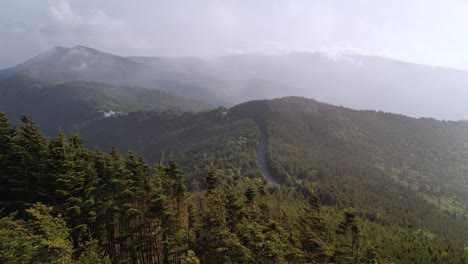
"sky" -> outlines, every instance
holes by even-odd
[[[67,46],[83,45],[119,55],[160,56],[192,56],[205,57],[244,53],[261,53],[274,54],[299,51],[326,52],[335,54],[348,53],[371,54],[418,63],[456,68],[468,69],[468,0],[396,0],[386,1],[364,0],[152,0],[0,0],[0,69],[13,66],[56,45]]]

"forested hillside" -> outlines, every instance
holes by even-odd
[[[414,64],[377,56],[344,54],[331,54],[315,52],[290,52],[275,55],[259,54],[241,54],[208,58],[186,57],[123,57],[80,45],[71,48],[57,46],[13,67],[0,70],[0,81],[15,79],[24,79],[31,80],[35,86],[43,87],[68,82],[80,81],[105,83],[117,86],[141,87],[163,91],[179,96],[203,102],[210,105],[229,107],[242,102],[258,99],[269,99],[287,96],[303,96],[334,104],[359,109],[376,109],[418,117],[433,117],[452,120],[468,119],[468,114],[464,99],[467,95],[468,75],[467,71],[426,65]]]
[[[431,119],[417,119],[382,112],[353,110],[320,103],[309,99],[293,97],[273,100],[253,101],[233,107],[226,113],[221,109],[199,115],[191,115],[168,122],[164,115],[155,115],[136,113],[132,116],[108,119],[104,124],[93,123],[82,132],[90,138],[93,146],[102,140],[107,144],[114,142],[125,142],[123,147],[133,149],[154,161],[167,156],[176,158],[191,176],[200,161],[190,157],[203,157],[202,161],[214,162],[219,167],[245,176],[260,175],[256,162],[256,154],[258,150],[259,128],[268,134],[268,156],[269,168],[276,180],[287,186],[305,183],[312,183],[317,194],[325,205],[342,210],[352,207],[359,216],[380,225],[397,227],[414,232],[422,232],[430,237],[434,237],[467,243],[467,191],[468,127],[466,122],[450,122]],[[380,243],[385,243],[386,237],[380,237]],[[131,141],[137,134],[141,136],[138,140]],[[111,131],[115,132],[111,138],[107,138]],[[192,142],[181,147],[182,142]],[[191,178],[201,177],[195,173]],[[242,130],[233,129],[242,125]],[[148,131],[146,135],[138,131]]]
[[[85,149],[83,139],[76,133],[67,137],[60,130],[54,139],[44,138],[31,118],[23,117],[21,126],[12,127],[5,114],[0,114],[0,200],[2,208],[0,223],[0,260],[4,263],[242,263],[465,263],[468,256],[463,242],[448,234],[436,234],[427,229],[405,226],[362,215],[364,208],[357,204],[355,209],[332,203],[313,182],[277,176],[286,184],[271,186],[258,176],[236,178],[228,169],[215,167],[209,162],[198,164],[205,169],[195,173],[201,184],[187,189],[187,176],[175,161],[157,162],[152,167],[132,151],[123,157],[115,147],[107,154],[99,150]],[[220,126],[224,117],[213,112],[211,116],[200,117]],[[236,119],[247,127],[256,127],[252,121]],[[443,228],[453,230],[452,222],[445,222]],[[273,132],[268,129],[271,141]],[[418,200],[406,202],[413,205]],[[228,149],[237,147],[224,145]],[[437,209],[432,214],[437,216]]]
[[[41,130],[48,135],[53,136],[59,127],[67,131],[94,120],[100,120],[107,116],[115,114],[124,114],[137,111],[171,111],[175,113],[204,111],[213,107],[202,102],[178,96],[162,91],[137,87],[118,86],[101,83],[89,82],[66,82],[55,85],[43,86],[38,85],[37,80],[17,78],[0,81],[0,110],[7,112],[11,117],[18,121],[22,114],[33,115],[41,126]]]
[[[370,111],[360,111],[324,104],[308,99],[295,97],[266,101],[254,101],[239,105],[229,110],[232,116],[253,118],[268,133],[270,145],[269,152],[272,167],[279,178],[285,180],[297,178],[315,181],[328,174],[347,174],[351,168],[360,169],[371,169],[383,174],[399,185],[418,193],[431,202],[454,214],[463,214],[466,210],[468,178],[468,125],[464,122],[439,121],[432,119],[415,119],[389,113]]]
[[[23,79],[31,80],[35,85],[40,87],[78,81],[106,83],[115,86],[143,87],[167,92],[175,95],[202,101],[208,104],[223,105],[230,103],[229,96],[224,91],[222,82],[201,75],[182,72],[172,71],[168,68],[151,66],[119,56],[99,51],[90,47],[78,46],[70,48],[57,46],[38,55],[16,66],[9,68],[0,71],[0,80]]]
[[[232,118],[227,115],[227,109],[219,108],[203,113],[186,113],[179,115],[167,112],[157,113],[141,112],[131,113],[127,115],[93,122],[81,128],[80,132],[87,140],[85,144],[91,148],[98,146],[108,151],[110,145],[115,145],[122,149],[130,149],[143,156],[152,163],[161,160],[175,159],[183,165],[190,177],[202,177],[201,173],[207,164],[211,163],[220,168],[224,168],[234,175],[235,179],[246,177],[261,176],[256,162],[257,156],[259,133],[258,128],[252,120]]]

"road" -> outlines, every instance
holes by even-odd
[[[267,137],[264,132],[260,131],[260,142],[258,154],[258,164],[260,169],[264,175],[270,185],[277,185],[278,183],[271,175],[268,169],[267,162],[266,162],[267,142]]]

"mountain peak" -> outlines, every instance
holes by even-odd
[[[77,45],[72,48],[73,49],[92,49],[92,48],[82,45]]]
[[[42,53],[28,61],[26,63],[30,62],[45,61],[51,61],[51,60],[56,62],[66,60],[73,58],[74,59],[86,57],[90,55],[103,54],[107,54],[98,50],[88,47],[81,45],[77,45],[73,47],[56,46]]]
[[[96,49],[82,45],[77,45],[71,48],[71,50],[85,51],[95,53],[105,53],[103,52],[102,52]]]

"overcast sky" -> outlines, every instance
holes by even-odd
[[[395,0],[387,1],[365,0],[222,0],[0,0],[0,68],[9,67],[25,60],[59,43],[63,46],[85,45],[121,55],[174,56],[211,56],[246,52],[279,53],[291,51],[306,51],[349,52],[381,55],[406,61],[468,69],[468,1],[436,0]]]

